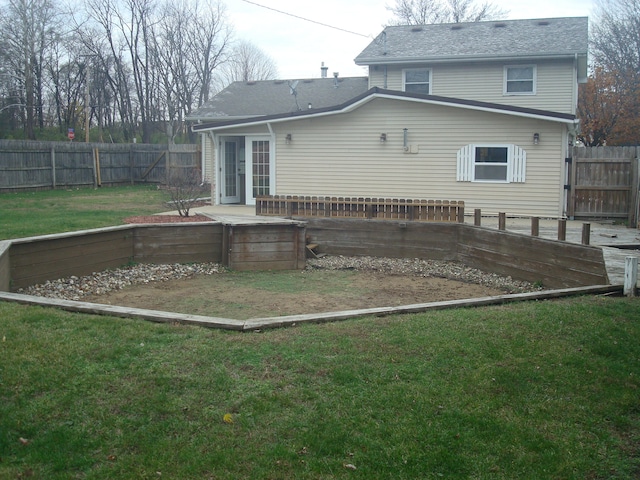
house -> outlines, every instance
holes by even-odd
[[[321,66],[321,77],[295,80],[237,81],[231,84],[217,94],[208,102],[186,119],[190,121],[209,125],[221,122],[292,112],[338,105],[365,92],[368,87],[368,77],[340,77],[338,73],[334,73],[332,78],[327,77],[327,67]],[[221,203],[244,203],[244,173],[237,173],[237,178],[229,165],[234,164],[234,170],[244,172],[244,142],[242,138],[227,139],[222,147],[225,151],[226,164],[217,162],[213,141],[205,135],[201,135],[201,142],[203,179],[213,185],[222,184],[231,194],[222,199],[218,198]],[[220,172],[221,167],[225,172],[224,178],[216,182],[215,171]],[[219,169],[213,169],[214,163],[218,163]]]
[[[464,200],[468,209],[480,208],[485,213],[559,217],[565,214],[566,159],[578,127],[576,112],[578,82],[586,80],[587,17],[388,27],[355,58],[355,63],[369,68],[368,90],[337,105],[213,122],[204,122],[192,128],[203,135],[203,141],[222,158],[229,157],[227,143],[237,141],[245,145],[244,160],[251,173],[245,177],[247,195],[243,202],[251,205],[260,194],[385,197],[454,200]],[[223,174],[215,176],[215,203],[232,203],[238,200],[225,190],[234,181]],[[223,172],[230,168],[217,162]]]

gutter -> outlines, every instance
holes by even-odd
[[[355,64],[361,66],[376,65],[415,64],[422,64],[429,63],[433,64],[454,63],[458,63],[462,61],[471,62],[483,62],[514,61],[519,62],[535,60],[572,59],[575,57],[588,54],[585,52],[580,53],[576,52],[562,53],[543,55],[536,54],[519,56],[507,55],[476,56],[470,55],[458,56],[454,58],[450,57],[395,57],[387,58],[378,56],[365,58],[355,58]]]

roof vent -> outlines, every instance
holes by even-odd
[[[503,28],[507,26],[506,23],[496,23],[495,25],[494,23],[494,28]]]
[[[246,85],[256,85],[257,82],[255,81],[248,81],[247,80]]]
[[[537,22],[537,25],[541,26],[545,26],[550,25],[551,22],[546,20],[542,20]]]
[[[420,26],[415,26],[411,28],[411,32],[419,32],[423,30],[424,29]]]
[[[455,24],[451,26],[451,30],[461,30],[463,27],[464,26],[457,24]]]
[[[303,79],[303,83],[312,83],[313,81],[313,79]]]
[[[275,79],[274,84],[279,85],[284,83],[284,80],[276,80]]]

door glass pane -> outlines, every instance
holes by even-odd
[[[236,168],[237,150],[237,142],[225,142],[224,176],[225,194],[226,197],[233,197],[237,196],[237,191],[238,187],[237,182]]]
[[[255,198],[261,195],[268,195],[270,192],[270,183],[269,170],[270,163],[269,140],[262,140],[260,141],[252,141],[253,196]]]

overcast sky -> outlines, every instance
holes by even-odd
[[[366,70],[356,65],[353,60],[381,31],[392,16],[386,8],[394,0],[249,0],[223,0],[229,21],[233,24],[236,38],[247,40],[258,46],[276,62],[280,79],[319,78],[322,61],[328,67],[329,77],[336,71],[342,76],[367,76]],[[506,19],[517,19],[580,16],[590,16],[593,8],[593,0],[537,0],[533,1],[493,0],[494,3],[509,11]],[[322,26],[290,15],[306,18],[330,26]],[[289,15],[275,11],[287,12]]]

